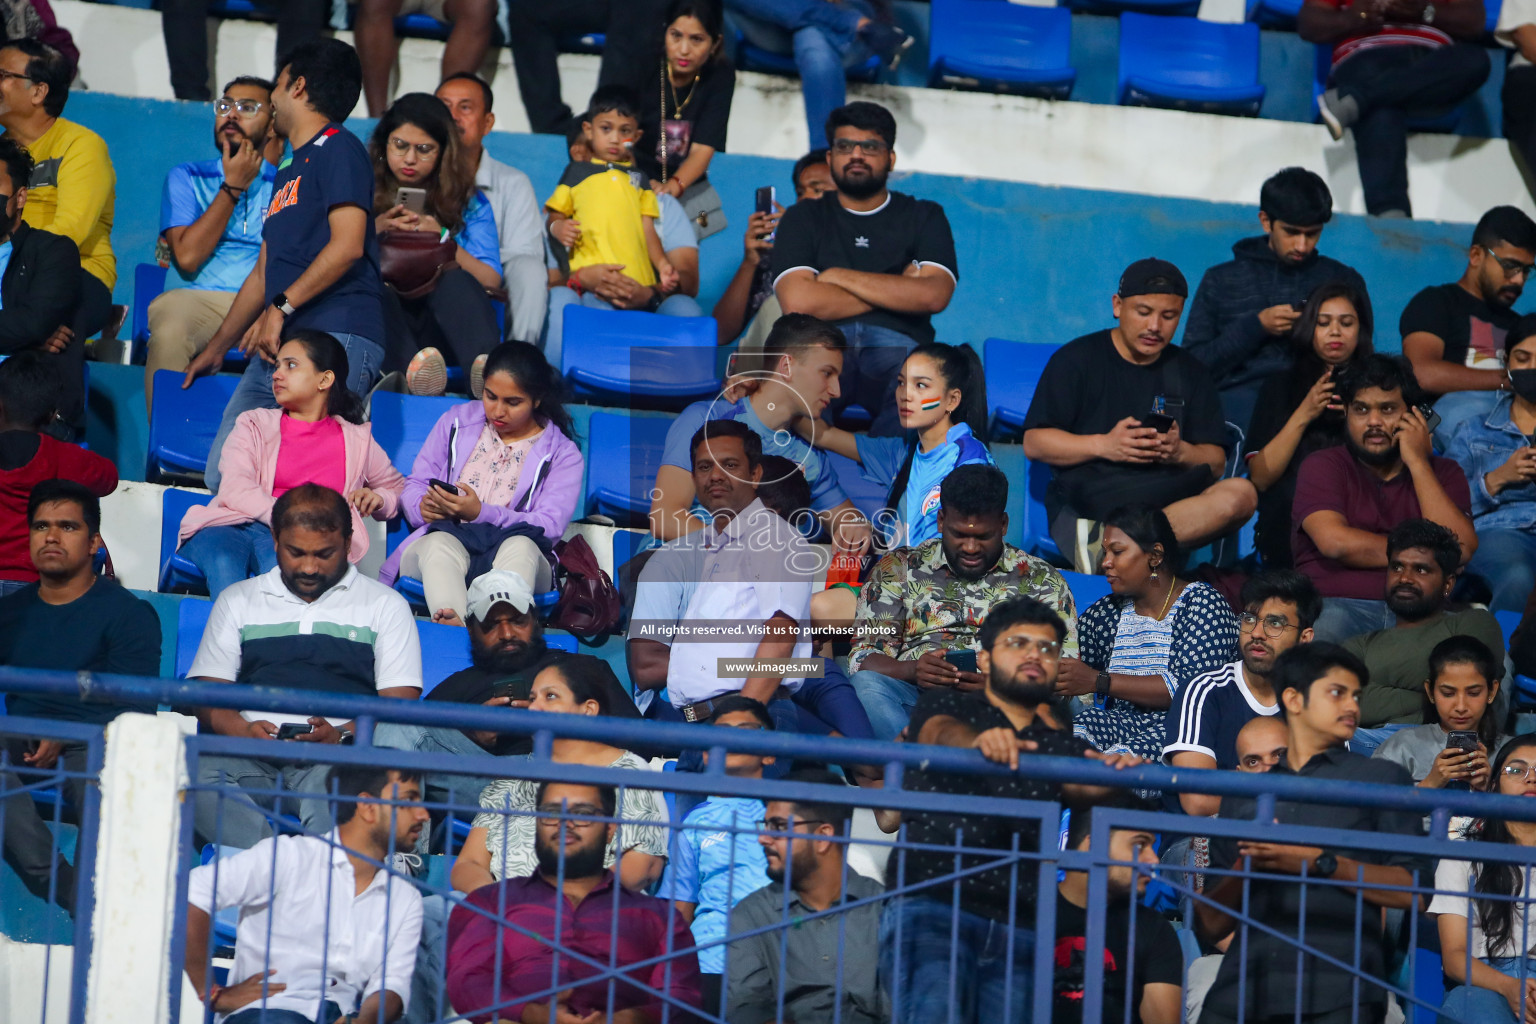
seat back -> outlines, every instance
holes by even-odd
[[[612,401],[637,402],[644,405],[679,409],[691,402],[716,396],[720,382],[716,372],[717,326],[712,317],[675,317],[635,311],[600,310],[577,305],[565,306],[561,370],[577,395]]]
[[[149,426],[146,477],[152,481],[165,476],[178,477],[196,476],[206,472],[211,449],[227,406],[240,380],[237,376],[221,374],[200,378],[188,389],[182,390],[184,374],[178,371],[160,370],[155,373],[154,399]]]
[[[1025,464],[1026,493],[1024,499],[1024,550],[1031,554],[1049,559],[1056,559],[1062,556],[1050,533],[1050,522],[1045,503],[1045,495],[1052,476],[1051,468],[1043,463],[1030,461]]]
[[[1016,432],[1021,429],[1039,381],[1050,358],[1061,346],[1056,344],[1020,342],[998,338],[988,338],[983,345],[983,361],[986,373],[989,416],[994,435]]]
[[[179,526],[187,510],[191,507],[210,504],[213,495],[177,488],[166,488],[162,495],[162,515],[159,565],[163,566],[176,551],[178,544]]]
[[[1120,62],[1122,83],[1129,74],[1153,74],[1160,83],[1195,89],[1222,90],[1252,86],[1258,82],[1259,28],[1253,23],[1230,24],[1206,21],[1190,17],[1169,17],[1128,12],[1121,17]]]
[[[611,517],[621,526],[646,526],[650,508],[650,496],[661,464],[667,434],[674,420],[670,417],[631,416],[598,410],[591,415],[588,425],[588,452],[585,503],[586,514],[597,513]]]
[[[396,469],[405,475],[410,475],[416,458],[434,427],[443,414],[465,400],[458,398],[417,396],[376,390],[370,400],[370,422],[374,439],[389,457]]]
[[[1072,593],[1077,614],[1081,615],[1088,606],[1111,593],[1109,584],[1105,577],[1080,573],[1068,570],[1061,570],[1061,574],[1066,581]]]
[[[417,620],[417,628],[421,651],[423,685],[422,692],[423,697],[449,676],[471,666],[472,662],[469,646],[469,634],[464,628],[423,620]]]
[[[963,85],[973,84],[992,89],[1034,92],[1054,98],[1066,98],[1076,77],[1071,65],[1071,13],[1066,7],[1039,7],[994,0],[932,0],[929,45],[930,84]],[[1036,85],[1038,90],[1015,88]]]
[[[151,302],[164,292],[169,269],[156,263],[142,263],[135,266],[134,277],[134,300],[131,327],[131,337],[136,361],[141,361],[143,349],[149,339],[148,308]]]
[[[178,616],[175,673],[178,678],[185,678],[189,672],[199,648],[204,630],[211,614],[213,601],[188,596],[178,603]]]

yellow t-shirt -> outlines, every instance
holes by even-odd
[[[110,235],[114,216],[115,172],[106,144],[99,134],[61,117],[28,149],[35,163],[22,220],[30,226],[71,238],[79,248],[82,267],[112,290],[117,274],[115,255],[111,247]]]
[[[545,204],[547,208],[580,223],[581,235],[570,257],[570,271],[596,264],[623,264],[623,273],[649,288],[658,282],[646,245],[643,218],[660,219],[659,206],[643,175],[629,164],[614,164],[595,160],[588,163],[568,165],[556,190]]]

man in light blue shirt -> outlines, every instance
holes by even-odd
[[[254,267],[261,251],[263,227],[278,163],[285,143],[272,130],[271,83],[244,75],[227,84],[215,106],[214,140],[218,157],[180,164],[168,173],[162,194],[160,236],[169,255],[168,290],[152,302],[148,311],[150,333],[145,370],[146,406],[151,406],[154,372],[165,369],[181,372],[204,347],[225,318],[241,285]]]

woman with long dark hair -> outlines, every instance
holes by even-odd
[[[1492,844],[1527,848],[1536,846],[1536,823],[1485,818],[1469,846],[1467,860],[1440,860],[1434,881],[1437,891],[1426,912],[1437,917],[1444,973],[1459,985],[1444,998],[1442,1019],[1490,1024],[1514,1024],[1536,1018],[1536,922],[1530,902],[1532,874],[1536,869],[1536,850],[1529,850],[1520,863],[1479,859],[1479,849],[1490,850]],[[1536,736],[1518,736],[1505,743],[1493,760],[1491,789],[1501,795],[1536,797]]]
[[[370,545],[361,515],[386,520],[396,515],[405,481],[373,438],[370,425],[364,422],[362,400],[347,388],[348,356],[340,343],[329,333],[301,328],[292,332],[277,352],[271,383],[278,409],[252,409],[240,415],[220,454],[221,481],[218,493],[209,504],[188,509],[178,531],[184,555],[202,570],[213,598],[231,584],[275,568],[276,559],[270,525],[272,507],[285,492],[306,482],[325,485],[348,497],[354,521],[348,560],[356,564]]]
[[[651,188],[685,201],[707,188],[707,171],[714,153],[724,151],[735,82],[735,69],[723,52],[722,15],[715,0],[674,0],[668,8],[661,31],[661,54],[641,96],[639,119],[641,135],[634,154],[637,167],[651,179]]]
[[[1291,333],[1296,355],[1291,374],[1271,376],[1260,392],[1244,446],[1249,478],[1259,492],[1256,546],[1266,570],[1291,568],[1291,512],[1300,462],[1313,452],[1345,443],[1344,406],[1334,397],[1340,374],[1348,367],[1359,364],[1372,354],[1373,316],[1367,295],[1345,282],[1331,282],[1314,289]]]
[[[1438,643],[1429,654],[1428,679],[1424,684],[1427,724],[1401,729],[1383,741],[1371,756],[1391,760],[1405,767],[1420,788],[1487,789],[1490,751],[1498,751],[1504,739],[1495,706],[1503,673],[1503,660],[1483,642],[1469,635],[1454,635]],[[1452,732],[1475,734],[1477,748],[1469,750],[1449,745]]]
[[[501,288],[500,248],[492,208],[474,184],[474,174],[461,154],[458,131],[444,103],[430,94],[414,93],[400,97],[380,120],[368,144],[375,170],[375,219],[385,271],[384,307],[387,335],[385,370],[405,372],[408,386],[414,394],[439,395],[445,392],[449,362],[470,372],[471,392],[477,397],[484,356],[501,340],[489,289]],[[455,243],[453,258],[434,278],[414,272],[409,280],[391,276],[390,265],[425,236],[436,234],[440,243]]]
[[[551,587],[551,568],[546,554],[562,536],[575,511],[585,470],[558,373],[533,344],[509,341],[493,349],[485,361],[482,399],[453,407],[440,417],[415,461],[401,501],[407,519],[415,529],[381,568],[380,580],[391,585],[400,573],[421,579],[428,607],[435,620],[463,626],[467,611],[469,578],[493,568],[517,572],[537,594]],[[476,561],[489,562],[475,571]]]

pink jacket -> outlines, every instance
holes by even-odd
[[[241,413],[222,450],[219,464],[222,475],[220,490],[209,505],[191,507],[184,516],[179,529],[179,543],[184,543],[202,528],[258,521],[270,526],[275,499],[272,494],[281,436],[282,409],[257,409]],[[345,452],[345,495],[363,486],[374,490],[384,501],[374,518],[385,521],[399,514],[401,493],[406,481],[372,437],[370,424],[355,424],[341,420]],[[366,554],[369,544],[363,521],[355,507],[349,507],[352,519],[352,535],[348,559],[355,564]]]

